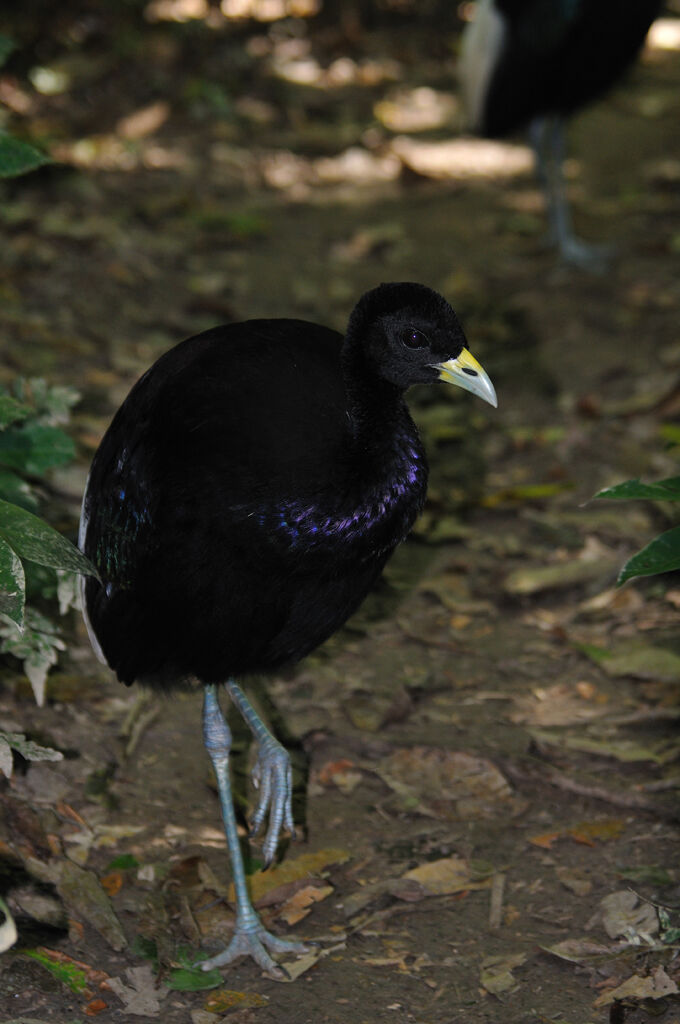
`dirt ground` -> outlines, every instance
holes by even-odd
[[[19,373],[75,384],[83,395],[72,424],[81,458],[57,479],[75,517],[89,459],[112,413],[138,375],[168,346],[219,321],[256,316],[300,316],[342,327],[358,295],[382,280],[419,280],[442,291],[460,313],[471,348],[497,385],[498,411],[442,389],[412,395],[432,464],[429,502],[416,532],[389,564],[384,583],[342,632],[292,672],[256,687],[261,707],[295,753],[297,841],[283,843],[281,863],[263,874],[251,843],[251,885],[273,930],[319,942],[307,957],[289,964],[294,981],[277,983],[243,960],[196,992],[195,955],[221,946],[231,927],[228,865],[200,725],[200,693],[156,701],[120,687],[93,657],[80,622],[69,627],[70,647],[49,680],[46,706],[37,709],[15,663],[2,669],[0,723],[64,752],[60,763],[23,765],[1,786],[0,875],[20,929],[19,943],[0,958],[1,1021],[159,1020],[171,1024],[320,1024],[439,1024],[680,1022],[678,816],[679,590],[677,577],[654,578],[615,589],[616,572],[629,555],[671,522],[669,507],[588,501],[598,489],[627,478],[677,476],[680,348],[680,62],[677,49],[649,48],[629,79],[571,125],[569,173],[577,226],[586,238],[613,246],[608,267],[598,275],[562,266],[543,244],[542,204],[519,141],[495,151],[482,175],[480,150],[445,149],[455,139],[454,22],[444,34],[399,20],[382,32],[312,31],[299,19],[232,27],[136,20],[88,31],[65,9],[52,36],[31,41],[38,59],[68,75],[67,91],[32,96],[31,116],[66,164],[3,186],[0,276],[3,378]],[[429,131],[408,130],[413,105],[445,111]],[[244,809],[247,801],[247,746],[241,732],[235,765]],[[70,985],[54,973],[54,964],[71,966]],[[13,87],[30,92],[19,67]]]

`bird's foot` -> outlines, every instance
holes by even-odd
[[[561,260],[565,263],[591,273],[603,273],[610,264],[612,256],[612,250],[610,246],[590,244],[572,235],[557,240],[558,249]]]
[[[279,938],[271,933],[258,922],[255,927],[237,927],[230,943],[224,951],[202,962],[198,965],[204,972],[224,966],[241,956],[249,956],[275,980],[286,980],[290,977],[284,966],[276,963],[269,953],[294,953],[301,954],[309,951],[309,947],[303,943]]]
[[[265,815],[269,812],[269,822],[262,849],[266,867],[272,862],[282,827],[285,826],[294,838],[295,832],[292,814],[292,796],[293,790],[291,761],[288,753],[282,745],[272,737],[268,735],[260,741],[257,758],[252,775],[254,784],[259,791],[259,800],[252,822],[250,835],[255,836],[261,828]]]

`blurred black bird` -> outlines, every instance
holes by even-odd
[[[660,11],[663,0],[478,0],[475,17],[464,33],[460,65],[460,76],[470,129],[487,137],[504,137],[528,126],[535,154],[538,174],[545,192],[548,211],[550,238],[566,261],[590,267],[602,262],[602,253],[580,241],[573,234],[563,178],[564,120],[607,91],[626,70],[641,49],[650,26]]]
[[[162,356],[135,385],[114,418],[94,458],[83,502],[79,545],[97,567],[101,578],[83,581],[85,617],[94,649],[126,685],[137,681],[165,691],[192,680],[204,685],[203,737],[216,774],[237,899],[236,931],[227,949],[201,964],[207,970],[247,953],[275,977],[283,973],[269,954],[305,950],[300,944],[283,941],[264,929],[248,898],[228,775],[231,735],[216,698],[221,683],[253,732],[258,748],[254,777],[260,796],[252,825],[255,834],[269,815],[263,855],[271,863],[283,825],[293,832],[291,769],[288,754],[264,726],[234,678],[275,671],[302,658],[343,625],[375,583],[394,548],[406,537],[424,503],[428,472],[426,456],[403,396],[410,385],[447,380],[496,405],[494,386],[468,350],[455,312],[440,295],[417,283],[391,283],[366,292],[352,311],[345,336],[317,324],[291,319],[260,319],[218,327],[186,340]]]

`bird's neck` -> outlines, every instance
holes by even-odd
[[[368,365],[360,347],[346,341],[343,351],[343,373],[347,398],[348,424],[352,441],[362,450],[386,451],[394,437],[405,429],[413,428],[404,397],[403,390],[376,375]]]
[[[394,491],[394,500],[400,499],[408,493],[424,493],[427,479],[427,463],[424,451],[406,403],[403,390],[373,374],[363,361],[363,354],[350,351],[344,354],[344,370],[348,417],[348,454],[354,480],[363,480],[368,495],[376,489],[386,493]]]

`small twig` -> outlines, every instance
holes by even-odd
[[[660,792],[673,789],[680,788],[680,775],[679,777],[662,779],[636,785],[635,789],[647,792]]]
[[[606,717],[603,721],[607,726],[616,725],[614,726],[631,725],[659,721],[675,721],[680,719],[680,708],[650,707],[645,707],[630,713],[616,716]]]
[[[502,771],[516,782],[547,783],[561,790],[587,798],[597,800],[628,809],[645,811],[665,820],[676,822],[680,819],[680,811],[666,808],[635,794],[612,791],[600,786],[581,783],[556,771],[546,770],[539,772],[526,771],[517,765],[510,762],[503,762]]]
[[[490,895],[489,928],[492,930],[498,930],[502,922],[502,910],[506,877],[504,873],[498,872],[493,875]]]
[[[467,646],[446,641],[442,641],[424,636],[420,636],[410,632],[402,627],[400,627],[401,633],[404,639],[422,646],[452,651],[459,654],[470,650]]]
[[[126,718],[121,730],[121,736],[128,739],[124,749],[124,758],[130,758],[135,751],[144,733],[160,713],[160,705],[152,698],[153,702],[150,707],[145,708],[149,698],[144,694],[133,706]]]

